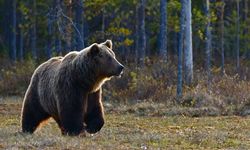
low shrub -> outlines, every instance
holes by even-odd
[[[177,67],[175,62],[167,63],[155,59],[147,59],[143,67],[139,67],[134,63],[129,63],[125,65],[126,69],[121,79],[115,78],[105,84],[103,90],[104,103],[110,103],[114,106],[113,104],[119,104],[129,106],[134,106],[135,108],[126,108],[126,112],[133,112],[137,111],[143,114],[144,112],[157,114],[157,109],[162,108],[161,114],[166,114],[170,115],[179,114],[183,114],[192,116],[207,115],[227,115],[238,114],[243,115],[250,114],[250,74],[247,67],[245,67],[241,70],[241,74],[235,74],[232,66],[226,66],[228,69],[227,74],[221,75],[220,68],[212,68],[212,75],[209,82],[205,72],[201,69],[195,67],[194,76],[194,83],[190,86],[183,85],[183,97],[178,100],[182,103],[177,103],[176,93],[177,73]],[[37,66],[35,62],[31,60],[21,62],[11,63],[6,60],[1,60],[0,79],[0,95],[19,95],[23,96],[25,91],[27,88],[32,74]],[[148,103],[146,108],[136,105],[140,103]],[[155,104],[160,104],[162,107],[154,107]],[[148,106],[148,104],[152,104],[152,106]],[[168,111],[163,111],[164,109]]]
[[[29,84],[32,74],[36,67],[34,61],[30,60],[29,61],[19,62],[6,62],[5,61],[4,66],[1,67],[0,72],[0,94],[5,96],[12,95],[23,95]]]

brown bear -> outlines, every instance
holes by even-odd
[[[78,52],[74,51],[69,53],[63,57],[54,57],[39,66],[34,72],[24,98],[21,116],[21,122],[22,132],[26,132],[33,133],[39,125],[42,122],[51,117],[56,121],[61,130],[62,134],[73,135],[78,135],[83,132],[86,131],[90,133],[95,133],[99,131],[104,124],[104,116],[102,102],[101,98],[102,94],[102,85],[113,76],[120,76],[123,71],[124,67],[120,62],[118,62],[112,49],[112,43],[110,39],[105,42],[100,44],[95,43],[88,47]]]

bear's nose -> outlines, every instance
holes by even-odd
[[[122,66],[121,64],[119,67],[120,72],[122,72],[124,68],[123,64]]]

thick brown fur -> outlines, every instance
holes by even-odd
[[[101,97],[102,86],[106,80],[110,79],[111,77],[120,75],[124,67],[116,60],[114,52],[112,50],[112,42],[108,39],[106,42],[99,44],[95,43],[88,47],[78,52],[71,52],[63,57],[54,57],[39,66],[35,71],[32,77],[24,98],[21,116],[21,121],[22,131],[32,133],[34,132],[41,122],[51,117],[55,119],[63,134],[74,135],[78,135],[85,130],[90,133],[95,133],[99,131],[104,124],[104,115]]]

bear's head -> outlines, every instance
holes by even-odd
[[[113,76],[119,76],[122,74],[124,67],[116,58],[114,53],[112,49],[112,41],[110,40],[108,40],[103,43],[99,44],[96,43],[91,45],[89,50],[88,54],[94,62],[95,66],[95,68],[100,76],[105,78],[109,78]]]

